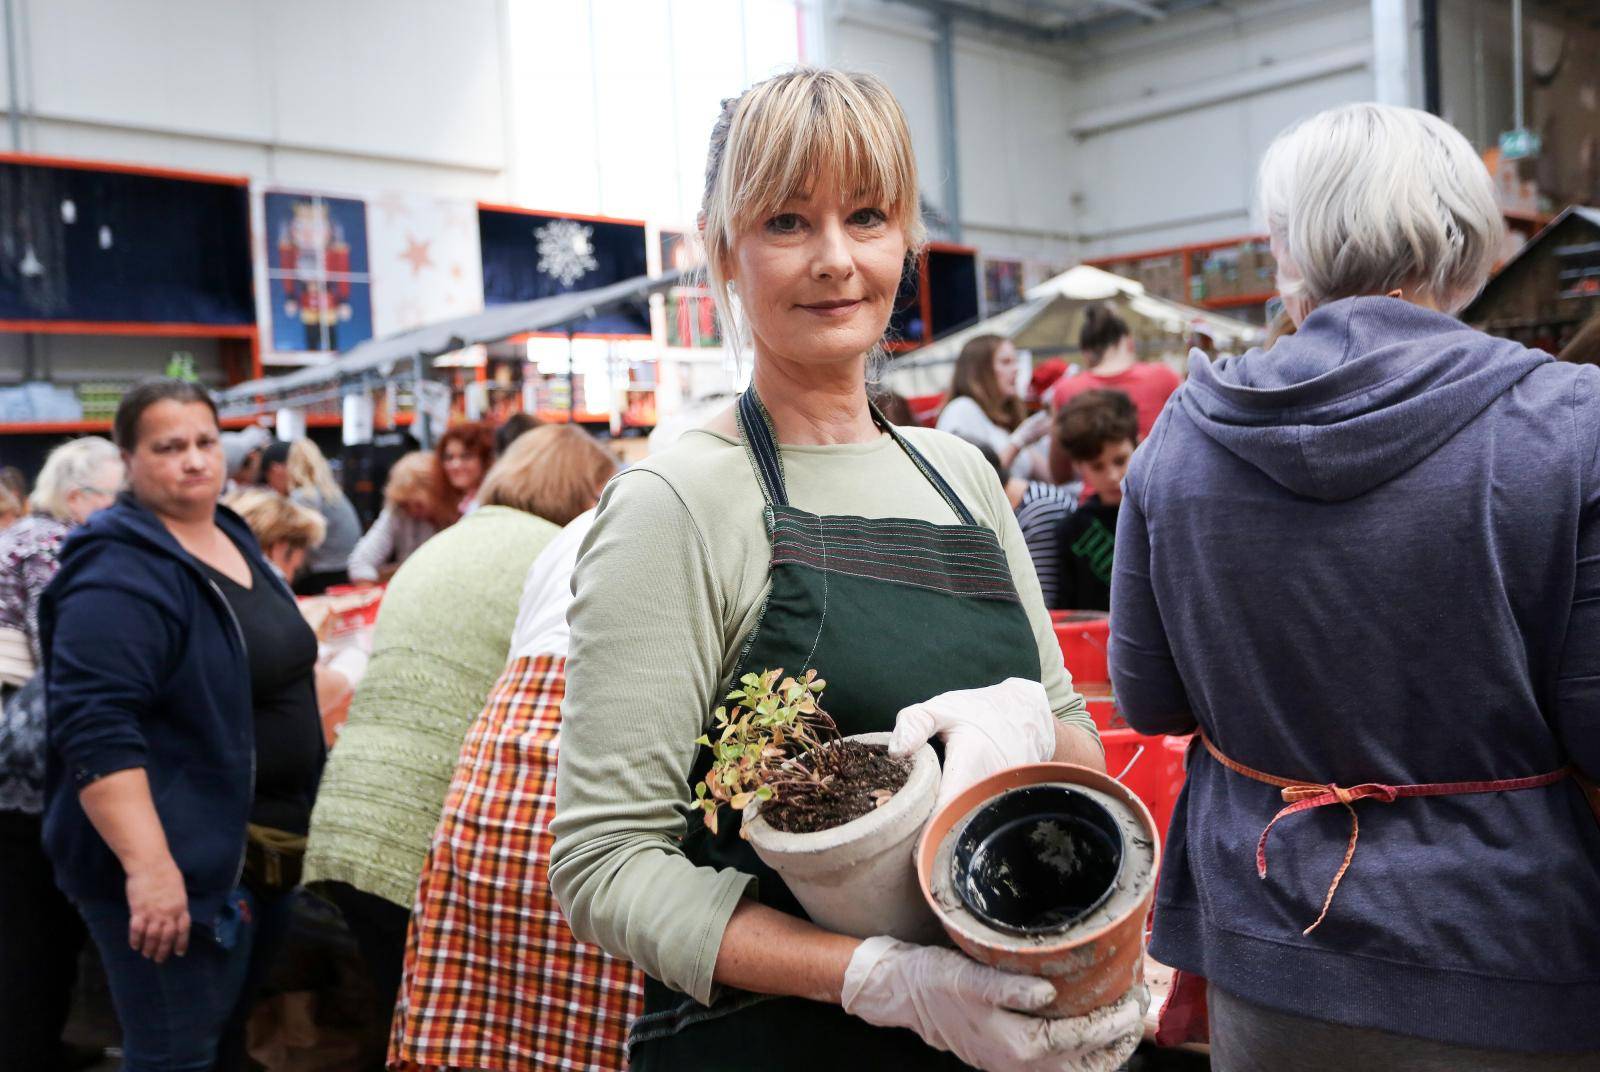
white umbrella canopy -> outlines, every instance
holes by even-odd
[[[948,388],[952,368],[964,344],[979,335],[996,334],[1010,339],[1017,348],[1044,354],[1075,350],[1084,309],[1092,303],[1109,302],[1127,322],[1146,356],[1182,360],[1187,353],[1189,338],[1200,333],[1212,338],[1220,350],[1237,351],[1261,341],[1265,331],[1246,322],[1150,295],[1140,283],[1087,265],[1078,265],[1028,290],[1024,303],[985,319],[895,360],[883,377],[884,386],[906,396],[940,393]]]

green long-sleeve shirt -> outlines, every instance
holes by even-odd
[[[304,869],[304,882],[340,881],[410,909],[465,737],[505,666],[523,582],[533,559],[561,529],[535,515],[504,506],[484,506],[432,538],[407,559],[388,586],[377,624],[370,664],[351,704],[349,718],[329,756],[314,809]]]
[[[570,619],[572,643],[563,711],[551,883],[577,937],[626,959],[674,988],[709,1003],[715,960],[728,919],[754,879],[740,872],[695,866],[680,852],[689,818],[688,780],[698,745],[767,595],[770,552],[759,489],[741,444],[718,433],[696,429],[666,451],[620,474],[608,487],[578,563]],[[820,514],[915,518],[948,525],[959,521],[951,509],[891,437],[862,444],[781,447],[791,505]],[[947,479],[979,523],[998,533],[1035,634],[1045,687],[1057,717],[1095,732],[1081,697],[1071,688],[1024,540],[994,471],[974,448],[949,434],[906,428],[903,433]]]

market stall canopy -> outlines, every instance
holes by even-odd
[[[1264,330],[1249,323],[1147,294],[1142,284],[1088,265],[1078,265],[1030,289],[1022,303],[895,360],[884,377],[884,386],[909,397],[941,392],[948,387],[951,369],[965,343],[976,336],[994,334],[1009,338],[1017,348],[1042,353],[1076,349],[1076,336],[1084,308],[1093,302],[1109,301],[1128,322],[1136,335],[1166,334],[1174,339],[1174,353],[1182,355],[1181,341],[1199,333],[1211,337],[1220,349],[1235,350],[1251,345],[1263,338]]]
[[[395,375],[415,375],[418,363],[473,345],[500,341],[520,334],[552,330],[589,319],[618,306],[647,300],[650,295],[678,285],[687,270],[681,269],[654,276],[640,276],[599,288],[512,304],[493,306],[475,314],[427,325],[361,343],[327,363],[286,374],[248,381],[218,392],[215,398],[226,416],[272,409],[275,403],[300,403],[320,390],[338,389],[343,384],[382,380]]]

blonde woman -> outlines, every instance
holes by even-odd
[[[275,443],[266,449],[263,464],[264,480],[271,489],[320,514],[326,525],[325,540],[308,555],[303,574],[290,578],[296,593],[302,595],[319,594],[330,586],[348,581],[347,562],[361,535],[360,521],[352,505],[339,486],[321,450],[310,439],[299,439],[290,444]]]
[[[307,557],[324,540],[325,523],[321,515],[265,487],[248,489],[224,500],[225,504],[243,519],[257,539],[264,558],[285,583],[300,571]],[[367,660],[366,652],[358,645],[348,645],[333,649],[319,647],[315,676],[317,706],[326,726],[329,719],[336,716],[350,699],[364,672]]]
[[[348,559],[348,577],[354,583],[373,583],[386,579],[420,546],[439,531],[438,515],[445,509],[436,472],[436,461],[433,452],[418,451],[404,455],[391,467],[385,488],[385,505],[371,529],[357,542]]]
[[[943,793],[1013,764],[1058,759],[1104,769],[1103,755],[1082,698],[1070,686],[1021,532],[994,472],[976,448],[944,432],[890,426],[868,402],[866,364],[885,333],[905,258],[923,243],[913,151],[901,107],[877,78],[826,70],[797,70],[760,84],[726,105],[713,131],[702,220],[710,280],[733,339],[748,339],[754,351],[752,386],[733,407],[610,482],[576,568],[550,880],[577,937],[639,966],[648,976],[644,1013],[631,1030],[629,1062],[637,1070],[892,1068],[1022,1070],[1114,1069],[1140,1038],[1142,990],[1086,1018],[1052,1021],[1024,1015],[1054,998],[1049,982],[984,968],[951,949],[830,933],[808,921],[780,877],[760,863],[728,815],[716,835],[686,817],[708,755],[694,744],[737,675],[768,668],[815,669],[829,681],[826,702],[846,733],[896,730],[896,748],[916,748],[937,729],[947,740]],[[1008,683],[1028,700],[986,719],[964,705],[936,727],[923,719],[927,699]],[[819,531],[856,549],[847,562],[806,553]],[[916,563],[918,584],[904,584],[906,562]]]

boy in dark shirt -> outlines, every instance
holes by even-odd
[[[1054,439],[1073,460],[1087,488],[1094,492],[1081,506],[1062,521],[1057,596],[1051,609],[1108,610],[1115,533],[1122,495],[1121,482],[1137,443],[1138,425],[1137,409],[1129,396],[1120,391],[1099,388],[1075,396],[1057,413],[1053,426]]]

